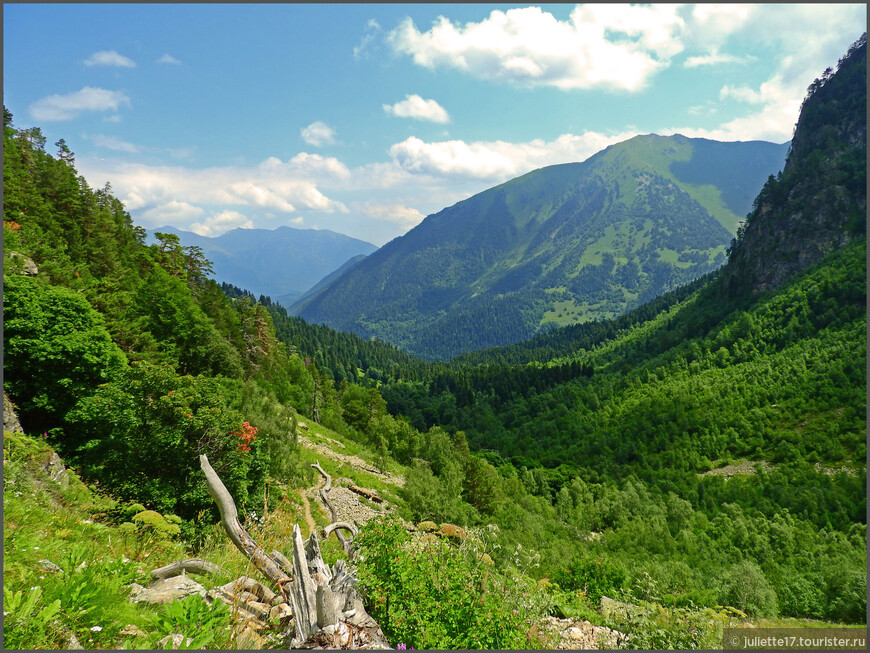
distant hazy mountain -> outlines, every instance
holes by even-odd
[[[323,291],[350,269],[366,258],[366,255],[360,254],[346,261],[343,265],[324,277],[316,284],[301,295],[294,296],[286,296],[275,298],[277,302],[289,308],[288,313],[291,315],[297,315],[298,308],[307,304],[314,297]]]
[[[370,243],[327,230],[297,229],[285,226],[273,230],[237,228],[216,237],[206,237],[167,226],[147,231],[151,241],[154,232],[165,232],[179,235],[181,246],[199,246],[213,265],[215,279],[219,282],[227,282],[252,292],[257,296],[263,294],[288,304],[351,259],[372,253],[378,248]]]
[[[758,142],[725,143],[677,136],[645,135],[609,147],[584,162],[544,167],[481,193],[426,218],[420,225],[361,261],[320,292],[296,304],[292,310],[308,320],[369,337],[376,336],[424,358],[444,358],[470,350],[516,342],[552,327],[618,315],[723,264],[729,243],[768,176],[781,170],[789,145]]]

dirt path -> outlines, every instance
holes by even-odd
[[[308,527],[308,532],[306,537],[316,530],[316,525],[312,517],[309,500],[304,489],[299,489],[297,491],[303,502],[304,512],[304,518],[305,522]]]

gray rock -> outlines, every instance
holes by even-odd
[[[37,276],[39,271],[37,266],[33,260],[19,252],[11,251],[6,254],[12,259],[14,266],[19,269],[22,274],[26,276]]]
[[[3,396],[3,412],[4,430],[14,433],[23,433],[23,431],[12,403],[4,391]]]
[[[173,633],[166,636],[157,642],[157,648],[164,648],[171,640],[171,649],[175,650],[179,649],[183,642],[186,648],[194,641],[190,637],[186,638],[182,633]]]
[[[67,470],[58,454],[53,451],[42,464],[52,481],[59,483],[62,488],[66,489],[69,485],[69,475]]]
[[[120,635],[124,635],[136,637],[140,637],[147,636],[147,634],[134,624],[129,624],[120,631]]]
[[[135,583],[131,584],[131,594],[130,601],[135,602],[145,602],[155,604],[166,604],[193,594],[198,594],[205,599],[207,592],[203,586],[190,578],[182,575],[156,581],[147,588]]]
[[[71,632],[66,645],[66,649],[71,650],[84,650],[84,648],[77,638],[75,634]]]
[[[46,572],[53,573],[63,573],[63,569],[51,561],[47,559],[40,559],[38,562],[40,569]]]

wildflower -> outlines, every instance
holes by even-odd
[[[101,632],[103,628],[100,626],[94,626],[89,629],[93,632]]]
[[[397,650],[407,650],[407,648],[405,644],[403,643],[398,643],[396,647]]]

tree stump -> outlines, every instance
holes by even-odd
[[[287,647],[298,649],[391,649],[378,623],[366,612],[357,585],[357,581],[344,560],[338,560],[332,569],[323,561],[316,531],[304,543],[298,523],[293,528],[292,554],[289,560],[276,551],[269,556],[240,525],[233,499],[208,462],[207,457],[203,454],[200,459],[209,492],[218,505],[223,526],[236,546],[280,591],[290,605],[293,613],[293,625],[281,634]],[[343,537],[342,528],[355,534],[355,524],[338,522],[326,527],[328,532],[335,531],[349,557],[353,550],[351,541]],[[331,488],[331,477],[323,471],[319,464],[313,465],[327,480],[325,487],[321,489],[321,497],[335,519],[335,514],[328,499],[328,493]]]

